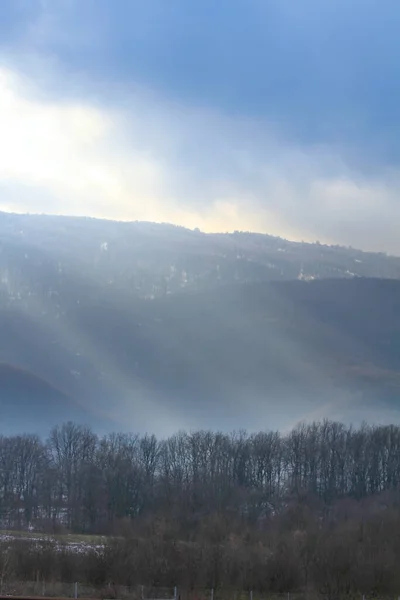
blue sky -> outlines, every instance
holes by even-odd
[[[400,254],[398,237],[400,141],[399,4],[392,0],[378,2],[370,0],[213,0],[1,0],[0,11],[0,127],[3,133],[0,143],[0,207],[7,210],[83,214],[115,218],[169,221],[210,230],[254,229],[299,239],[318,239]]]

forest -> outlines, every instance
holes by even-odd
[[[299,425],[288,433],[271,432],[222,434],[209,431],[183,432],[159,441],[154,435],[113,434],[100,437],[87,428],[70,422],[54,428],[45,442],[33,434],[0,438],[0,490],[2,527],[8,530],[29,528],[55,535],[68,532],[107,535],[105,544],[76,557],[64,549],[56,552],[51,541],[33,544],[27,540],[0,543],[0,571],[18,579],[78,580],[97,585],[111,583],[125,585],[182,586],[186,589],[209,588],[251,590],[262,592],[311,592],[332,598],[357,594],[394,595],[400,588],[400,575],[397,567],[400,557],[400,426],[365,426],[355,428],[336,422],[326,421]]]

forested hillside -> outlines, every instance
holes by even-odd
[[[174,226],[33,215],[0,214],[0,365],[0,402],[3,431],[18,431],[25,425],[40,433],[68,417],[91,425],[98,431],[117,429],[155,430],[164,436],[180,428],[213,428],[228,431],[240,425],[255,431],[260,425],[284,428],[303,418],[325,417],[360,422],[361,417],[386,423],[398,420],[400,380],[400,258],[323,245],[294,243],[273,237],[247,233],[208,235]],[[38,380],[43,383],[43,402],[36,392]]]
[[[35,307],[48,298],[61,312],[67,304],[102,298],[106,299],[115,294],[146,298],[161,297],[184,290],[200,291],[238,282],[276,281],[297,279],[371,277],[400,279],[400,258],[337,246],[291,242],[273,236],[243,232],[220,234],[206,234],[166,224],[136,222],[128,223],[102,220],[42,215],[17,215],[0,213],[0,295],[2,303]]]
[[[98,430],[123,429],[155,430],[164,435],[180,428],[212,427],[226,431],[241,426],[254,430],[261,426],[282,428],[312,414],[359,422],[364,418],[388,423],[398,419],[400,380],[400,280],[355,279],[237,284],[210,291],[177,294],[149,301],[144,299],[131,300],[115,294],[107,303],[97,299],[68,305],[62,315],[57,313],[49,301],[45,311],[7,308],[0,312],[0,362],[18,366],[35,375],[65,395],[65,408],[57,401],[60,413],[53,412],[51,421],[23,421],[30,395],[14,397],[0,373],[0,399],[20,415],[19,430],[24,426],[40,432],[68,416],[92,425]],[[3,410],[3,432],[16,425]],[[38,401],[37,414],[47,414]]]

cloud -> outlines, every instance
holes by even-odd
[[[250,229],[299,239],[324,241],[400,253],[396,224],[400,215],[399,196],[400,137],[396,129],[400,101],[396,60],[397,38],[393,16],[400,9],[391,1],[377,8],[374,2],[355,0],[351,8],[345,0],[327,1],[323,7],[315,0],[305,0],[300,6],[288,0],[215,2],[195,0],[189,7],[184,0],[135,2],[124,0],[112,5],[106,0],[61,0],[56,3],[45,0],[4,0],[0,7],[0,127],[0,205],[7,210],[89,215],[110,218],[167,221],[208,231]]]
[[[181,106],[141,89],[126,97],[127,107],[102,105],[78,96],[64,101],[48,97],[28,79],[9,67],[0,70],[0,205],[5,210],[83,215],[128,220],[168,221],[209,231],[243,229],[261,230],[294,238],[317,239],[400,252],[394,216],[399,214],[398,202],[399,178],[396,170],[382,171],[380,177],[368,177],[350,167],[346,161],[346,149],[320,145],[306,148],[288,143],[271,125],[251,119],[234,119],[217,111]]]
[[[89,211],[94,208],[92,204],[94,198],[97,209],[101,211],[103,203],[108,198],[108,208],[113,195],[119,196],[125,182],[119,182],[116,162],[110,152],[104,151],[112,129],[109,118],[104,113],[84,104],[67,105],[42,102],[27,98],[15,73],[3,70],[0,73],[1,144],[0,149],[0,178],[3,183],[15,183],[31,187],[31,191],[40,190],[54,194],[54,207],[46,206],[41,208],[58,212],[61,201],[67,202],[68,212],[78,210],[83,199]],[[136,184],[145,198],[152,195],[148,180],[153,166],[138,162],[136,170]]]
[[[400,46],[396,24],[400,9],[395,0],[378,4],[371,0],[328,0],[322,4],[317,0],[305,0],[300,4],[290,0],[231,0],[194,0],[189,4],[184,0],[172,0],[166,4],[163,0],[121,0],[116,4],[103,0],[60,0],[56,2],[31,0],[23,2],[24,10],[9,9],[15,18],[4,19],[21,49],[47,56],[56,56],[69,72],[81,72],[96,80],[108,81],[111,87],[139,83],[185,104],[212,107],[225,113],[263,118],[279,122],[286,133],[305,143],[336,142],[341,139],[363,145],[363,152],[377,159],[393,160],[400,158],[398,128],[392,129],[399,116],[399,93],[397,59]],[[14,6],[14,0],[3,0],[2,6]]]
[[[206,230],[233,229],[244,226],[251,227],[254,223],[251,211],[241,212],[248,200],[240,186],[224,179],[232,167],[232,155],[208,130],[214,126],[227,129],[227,125],[211,116],[195,112],[186,114],[171,107],[160,109],[156,101],[150,108],[148,96],[132,99],[129,112],[97,107],[83,100],[60,102],[45,100],[32,84],[12,70],[3,68],[0,72],[0,168],[1,208],[18,212],[45,212],[125,219],[170,221],[193,227],[200,226]],[[207,147],[214,142],[219,146],[220,158],[226,164],[220,169],[207,156]],[[192,135],[200,145],[193,154]],[[208,168],[207,181],[200,182]]]

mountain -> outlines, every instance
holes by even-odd
[[[285,428],[302,418],[330,417],[346,420],[395,420],[399,419],[400,369],[400,258],[343,248],[289,242],[269,236],[242,233],[209,235],[172,226],[143,223],[122,223],[75,218],[0,214],[0,363],[5,365],[1,412],[31,431],[33,422],[47,432],[47,423],[72,419],[89,423],[100,429],[153,431],[162,435],[181,428]]]
[[[395,421],[399,420],[400,368],[400,280],[356,278],[237,283],[198,291],[188,291],[147,299],[119,292],[112,286],[106,295],[98,283],[87,282],[91,292],[76,302],[72,293],[61,296],[38,294],[33,302],[26,302],[22,293],[20,300],[4,303],[0,311],[0,361],[34,374],[52,390],[63,390],[55,401],[49,401],[50,392],[26,394],[18,405],[36,407],[29,419],[35,419],[40,429],[51,405],[58,408],[51,416],[52,422],[70,419],[89,422],[95,427],[110,430],[153,431],[162,435],[181,428],[192,429],[201,427],[227,430],[243,427],[250,429],[290,427],[299,419],[332,418],[357,421],[364,420]],[[16,410],[23,428],[33,430],[25,410]]]
[[[335,246],[290,242],[273,236],[242,232],[227,234],[206,234],[170,225],[138,222],[127,223],[93,219],[39,215],[17,215],[0,213],[0,302],[28,306],[35,310],[47,310],[42,305],[50,300],[53,307],[63,310],[64,305],[84,301],[108,300],[116,294],[145,298],[163,297],[182,291],[202,291],[236,283],[243,283],[305,279],[369,277],[400,279],[400,258]]]
[[[94,342],[97,352],[110,353],[116,369],[130,384],[133,395],[142,399],[150,417],[165,408],[182,427],[209,426],[226,429],[241,426],[252,428],[281,426],[306,416],[359,419],[398,419],[400,384],[400,320],[397,315],[400,302],[400,281],[361,279],[242,284],[200,293],[187,293],[149,302],[138,301],[127,309],[116,306],[78,308],[72,317],[73,329]]]
[[[31,427],[33,432],[42,432],[45,428],[49,428],[62,421],[77,420],[89,423],[90,419],[85,409],[80,408],[69,396],[46,381],[23,369],[12,365],[0,363],[0,399],[1,427],[4,432],[20,432],[22,423],[27,427]]]

